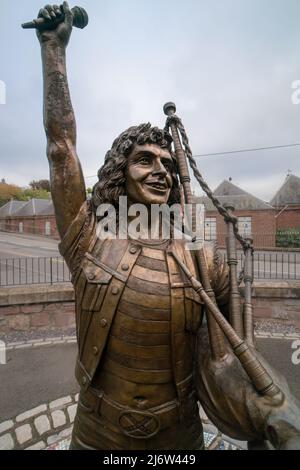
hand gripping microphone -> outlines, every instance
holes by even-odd
[[[61,16],[57,17],[57,18],[51,21],[43,18],[39,18],[27,23],[22,24],[22,28],[27,29],[35,29],[44,30],[55,29],[59,23],[61,23],[64,21],[65,17],[64,13],[62,12]],[[73,18],[73,26],[83,29],[88,25],[89,20],[87,12],[81,7],[76,6],[72,8]]]

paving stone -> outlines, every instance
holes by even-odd
[[[47,406],[44,404],[45,405],[41,405],[33,409],[27,411],[17,416],[16,421],[19,422],[23,421],[37,415],[46,411],[47,410]]]
[[[300,335],[297,333],[288,333],[284,336],[286,336],[286,338],[290,338],[295,339],[300,338]]]
[[[34,420],[34,424],[40,436],[41,435],[42,435],[51,429],[50,423],[48,417],[45,415],[41,415],[43,416],[40,416]]]
[[[0,425],[0,434],[12,428],[14,424],[12,420],[7,420],[9,421],[2,422]]]
[[[41,450],[45,448],[46,446],[46,444],[42,441],[39,442],[25,449],[26,450]]]
[[[77,409],[77,404],[69,406],[67,410],[68,410],[68,412],[69,418],[71,423],[73,423],[76,413]]]
[[[73,427],[72,426],[60,432],[59,435],[60,438],[67,438],[71,436]]]
[[[14,449],[14,442],[12,438],[11,434],[7,433],[9,434],[6,434],[1,437],[0,438],[0,450],[10,450]]]
[[[24,344],[24,342],[13,342],[8,344],[10,345],[8,346],[13,347]]]
[[[60,436],[59,438],[58,434],[55,434],[55,435],[48,437],[47,441],[47,445],[51,445],[59,441],[60,440]]]
[[[32,430],[30,425],[28,424],[26,424],[15,429],[16,434],[18,442],[21,445],[28,441],[32,439]]]
[[[22,349],[31,348],[32,346],[32,344],[28,343],[24,343],[24,344],[17,346],[14,347],[14,349]]]
[[[50,409],[60,408],[69,403],[72,402],[72,398],[70,396],[66,396],[66,397],[61,398],[51,402],[50,403],[49,405]]]
[[[65,413],[61,410],[57,410],[53,412],[52,411],[51,417],[52,415],[53,424],[54,428],[60,427],[66,424],[66,418]]]

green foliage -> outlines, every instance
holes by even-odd
[[[5,182],[1,182],[3,183],[0,183],[0,206],[2,206],[12,199],[18,199],[20,198],[22,193],[22,189],[19,187],[15,185],[7,184]]]
[[[40,189],[25,188],[17,187],[19,186],[4,183],[0,183],[0,207],[10,201],[11,199],[23,201],[27,201],[33,198],[40,199],[50,199],[50,193],[45,189],[40,188]]]
[[[41,179],[43,180],[38,180],[36,181],[34,180],[29,183],[29,186],[34,190],[44,190],[48,192],[50,192],[50,184],[49,180],[45,179]]]
[[[33,198],[38,199],[50,199],[50,193],[44,189],[22,189],[21,192],[19,199],[19,200],[23,201],[27,201]]]
[[[300,248],[300,226],[299,228],[293,229],[278,230],[276,233],[276,246],[280,247],[299,248]]]

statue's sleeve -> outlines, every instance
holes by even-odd
[[[205,245],[205,252],[210,282],[215,294],[216,300],[219,308],[226,317],[228,317],[229,303],[229,294],[230,288],[229,273],[229,269],[226,260],[225,255],[222,254],[218,248],[216,242],[210,242]]]
[[[72,278],[76,275],[81,262],[84,255],[88,250],[92,242],[96,235],[96,217],[90,201],[85,201],[82,205],[76,217],[69,227],[59,246],[60,253],[64,258],[71,272]]]

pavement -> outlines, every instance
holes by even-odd
[[[39,342],[15,345],[13,349],[7,350],[7,365],[0,365],[0,381],[1,385],[0,404],[0,422],[17,415],[27,410],[69,394],[77,393],[79,388],[74,377],[74,371],[77,348],[74,337],[58,338],[51,337],[47,342],[47,338]],[[300,365],[294,365],[291,359],[293,351],[292,346],[295,339],[271,338],[257,338],[258,348],[270,363],[285,376],[293,393],[300,399]]]
[[[77,393],[79,388],[75,379],[74,373],[77,345],[73,343],[67,343],[63,344],[52,344],[40,346],[34,346],[7,351],[7,365],[0,365],[0,381],[1,385],[0,404],[0,422],[14,417],[23,412],[40,405],[70,394]]]

